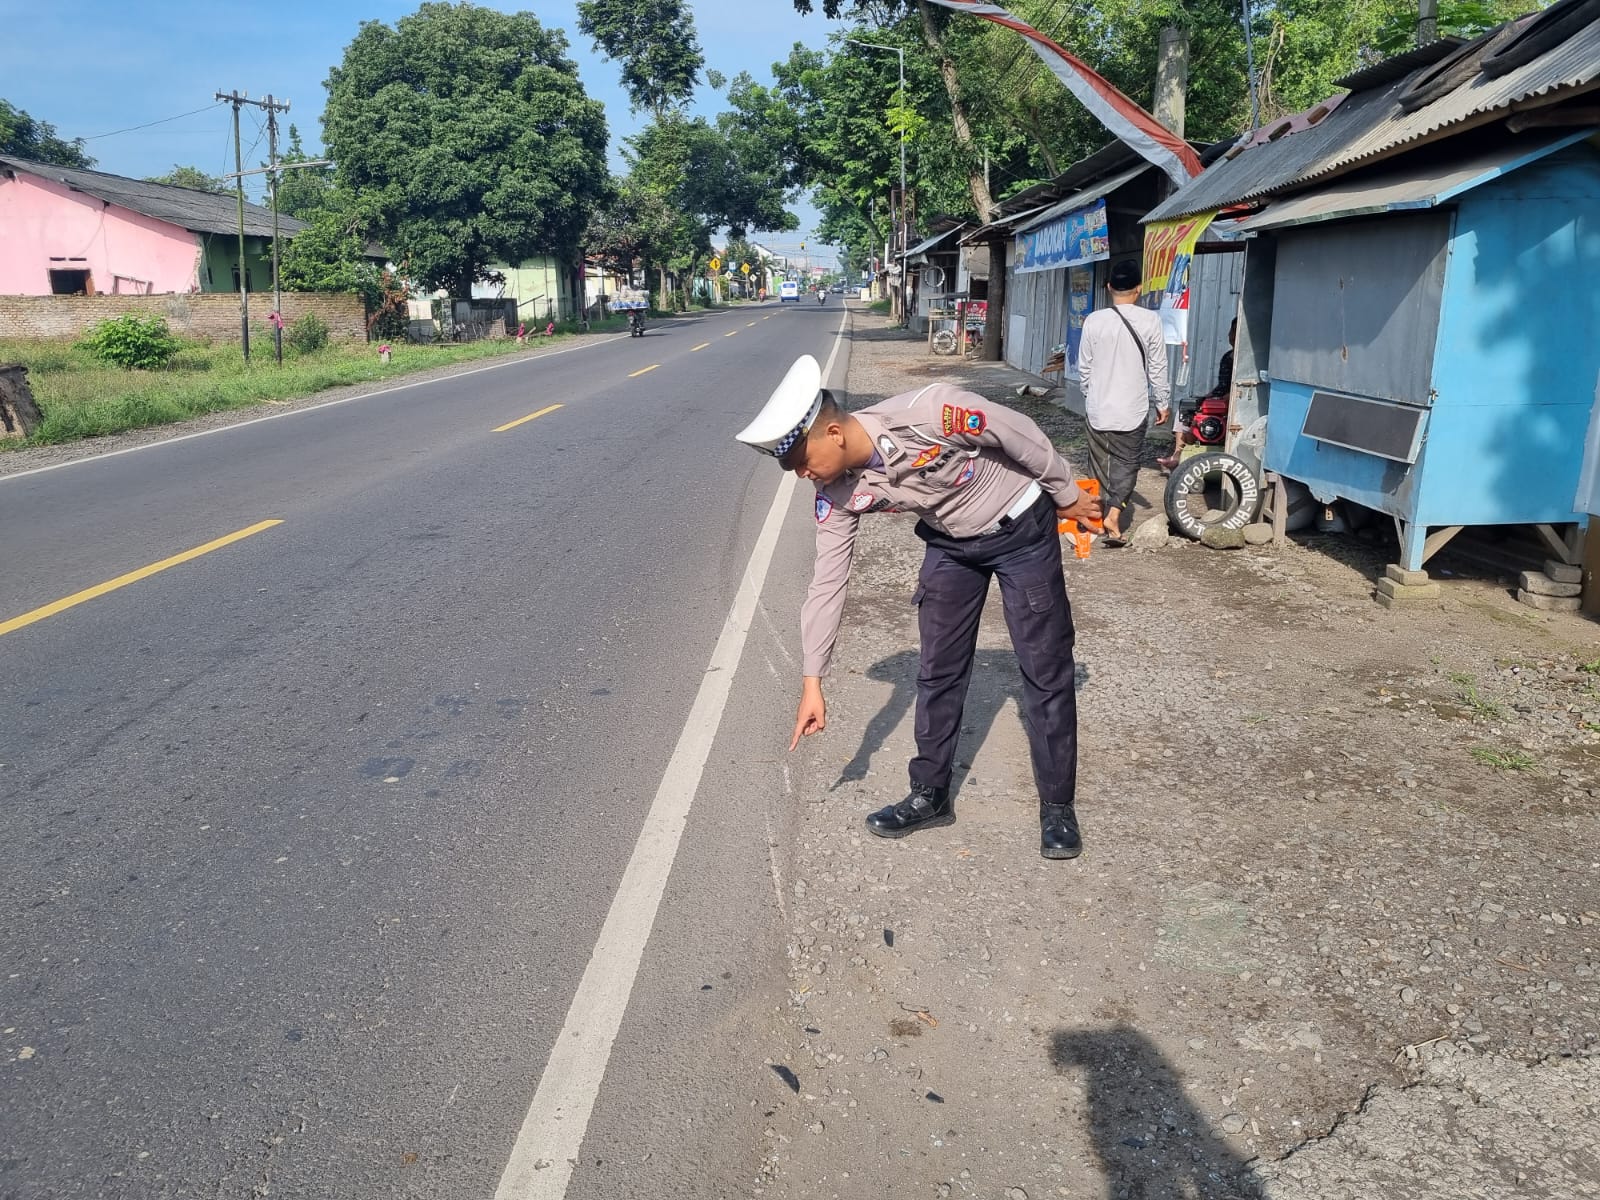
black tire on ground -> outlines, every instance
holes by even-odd
[[[1198,540],[1207,528],[1239,529],[1252,522],[1261,507],[1262,489],[1254,470],[1242,460],[1226,453],[1204,453],[1184,460],[1169,478],[1164,497],[1164,509],[1171,524],[1184,536]]]
[[[1514,36],[1491,49],[1482,60],[1482,71],[1487,78],[1497,78],[1528,63],[1566,40],[1580,30],[1600,20],[1600,0],[1561,0],[1524,24]]]

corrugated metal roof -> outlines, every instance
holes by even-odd
[[[1020,222],[1047,209],[1049,205],[1038,205],[1024,210],[1007,218],[980,225],[960,237],[960,244],[965,245],[981,240],[986,240],[993,234],[1004,234],[1008,236],[1010,232]]]
[[[1412,114],[1396,114],[1395,120],[1365,133],[1309,176],[1313,178],[1418,140],[1481,115],[1508,110],[1513,104],[1562,89],[1581,87],[1600,79],[1600,22],[1583,29],[1550,52],[1494,80],[1481,74]]]
[[[1348,169],[1377,156],[1457,128],[1469,128],[1508,112],[1513,104],[1566,89],[1586,89],[1600,79],[1600,25],[1585,26],[1553,50],[1494,80],[1479,74],[1416,112],[1402,113],[1397,98],[1417,72],[1351,96],[1321,123],[1262,145],[1254,145],[1218,163],[1145,216],[1146,221],[1216,210],[1294,188]]]
[[[1395,81],[1388,86],[1348,96],[1324,121],[1298,132],[1244,149],[1232,157],[1217,163],[1144,216],[1147,222],[1220,209],[1285,186],[1315,170],[1330,155],[1338,153],[1356,131],[1366,132],[1387,120],[1390,113],[1398,111],[1394,99],[1404,81]]]
[[[1038,214],[1015,226],[1018,233],[1039,227],[1064,214],[1087,205],[1107,195],[1151,169],[1155,169],[1152,163],[1141,161],[1133,166],[1096,182],[1067,197]]]
[[[906,251],[905,258],[909,260],[927,253],[964,228],[963,224],[932,235]]]
[[[1090,183],[1135,161],[1145,163],[1133,150],[1120,141],[1110,143],[1073,164],[1068,169],[1047,182],[1034,185],[1015,194],[996,206],[992,219],[996,222],[1053,203],[1065,195],[1078,191]]]
[[[69,168],[8,157],[0,157],[1,166],[49,180],[103,201],[196,232],[238,235],[239,223],[237,200],[233,194],[222,195],[177,186],[141,181],[94,171]],[[244,224],[246,235],[267,237],[272,236],[272,215],[270,209],[246,202]],[[305,223],[289,216],[279,216],[281,234],[291,236],[305,227]]]
[[[1414,48],[1353,72],[1335,81],[1335,85],[1355,92],[1384,84],[1406,75],[1419,68],[1437,62],[1466,42],[1463,38],[1443,37],[1420,47]]]
[[[1416,162],[1270,203],[1264,212],[1237,222],[1238,231],[1266,230],[1400,210],[1435,207],[1496,178],[1516,170],[1590,136],[1590,129],[1579,132],[1545,132],[1538,136],[1518,139],[1441,168],[1436,162]]]

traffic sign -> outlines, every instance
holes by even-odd
[[[709,266],[711,271],[714,272],[720,270],[721,264],[720,257],[714,256],[710,259]]]
[[[751,269],[749,263],[742,263],[740,269],[744,275],[748,276]]]

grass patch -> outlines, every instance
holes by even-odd
[[[1508,751],[1492,747],[1475,747],[1470,750],[1471,757],[1479,763],[1496,769],[1522,772],[1536,767],[1536,761],[1531,755],[1519,750]]]
[[[1600,657],[1595,660],[1585,663],[1579,665],[1577,669],[1581,672],[1591,674],[1600,675]]]
[[[1448,676],[1451,682],[1457,685],[1457,697],[1470,711],[1474,717],[1484,720],[1503,719],[1506,715],[1504,709],[1497,703],[1480,696],[1473,676],[1461,673]]]
[[[337,386],[396,378],[427,369],[520,352],[514,338],[428,346],[393,343],[391,363],[380,364],[375,343],[337,341],[311,354],[286,354],[282,367],[273,362],[271,338],[252,336],[252,361],[247,367],[237,346],[186,343],[166,368],[146,371],[121,369],[100,363],[86,350],[68,342],[0,340],[0,362],[23,362],[42,415],[41,425],[24,445],[54,444],[188,419],[202,414],[248,407],[268,401],[294,399]],[[612,333],[627,328],[624,318],[594,323],[591,332]],[[553,339],[540,338],[528,345],[548,345]]]
[[[883,299],[871,302],[868,306],[868,310],[873,313],[880,315],[889,315],[891,308],[891,301],[887,299]]]

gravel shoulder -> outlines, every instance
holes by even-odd
[[[1154,552],[1104,551],[1066,565],[1078,630],[1083,858],[1050,864],[1037,857],[1036,802],[1016,700],[1020,684],[997,602],[986,613],[960,750],[956,826],[886,843],[864,833],[862,815],[903,795],[912,739],[917,637],[910,597],[922,548],[902,516],[865,523],[822,736],[808,740],[795,777],[788,992],[770,1021],[764,1130],[769,1152],[751,1193],[771,1197],[1269,1197],[1302,1200],[1379,1196],[1600,1196],[1600,988],[1600,676],[1580,669],[1600,656],[1600,630],[1581,616],[1531,614],[1493,577],[1458,571],[1438,604],[1391,613],[1370,599],[1383,548],[1342,537],[1222,553],[1175,541]],[[848,388],[856,406],[944,377],[1033,415],[1081,467],[1082,423],[1056,405],[1013,395],[1023,377],[1003,367],[941,360],[857,308]],[[1161,478],[1148,471],[1139,494],[1158,500]]]

